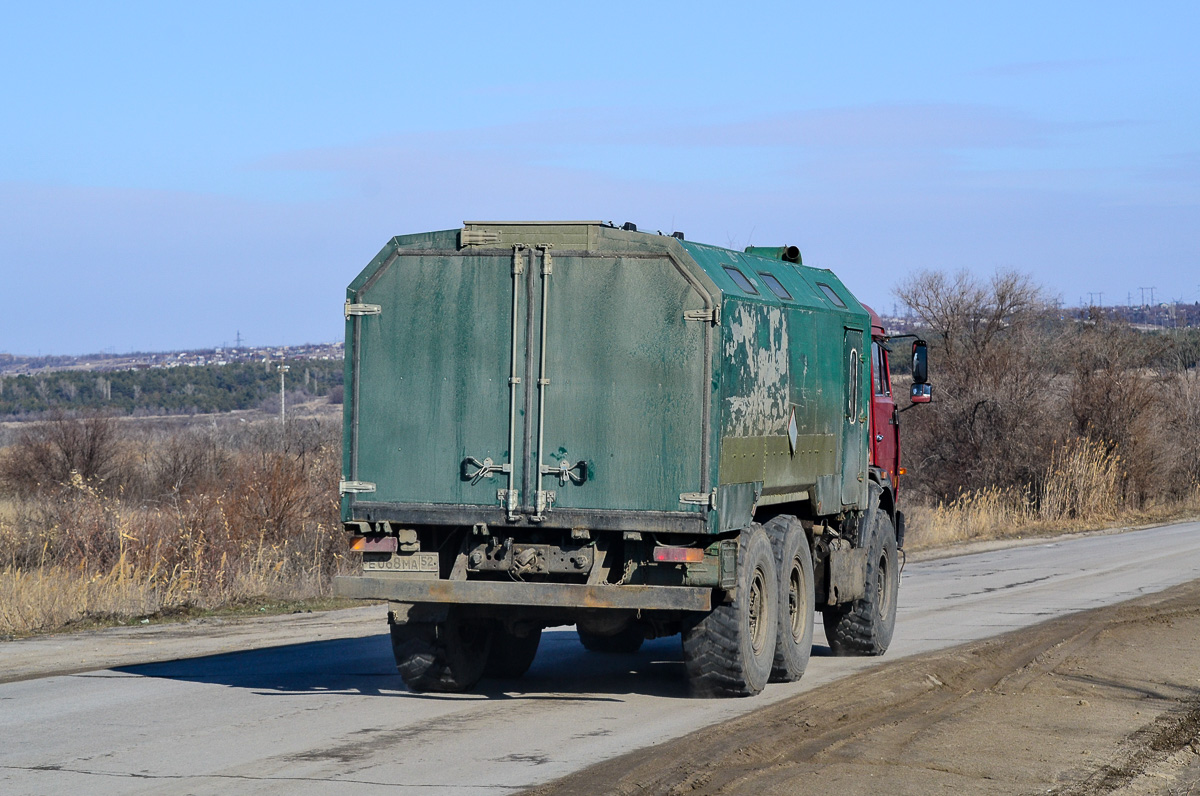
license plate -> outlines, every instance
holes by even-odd
[[[388,560],[363,561],[363,567],[365,571],[415,572],[439,572],[438,554],[434,553],[416,553],[407,555],[394,555]]]

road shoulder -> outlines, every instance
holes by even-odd
[[[386,605],[372,605],[354,608],[259,617],[205,618],[178,623],[110,628],[44,636],[0,642],[0,683],[149,663],[154,663],[299,643],[373,635],[386,632]]]
[[[885,791],[894,794],[1005,794],[1021,792],[1072,794],[1183,792],[1200,778],[1200,580],[1137,600],[1071,615],[991,639],[884,665],[670,742],[613,759],[530,791],[538,796],[653,793],[724,794],[857,793]]]

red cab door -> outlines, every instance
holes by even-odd
[[[871,361],[872,381],[871,426],[871,452],[872,464],[881,469],[885,478],[891,481],[894,492],[897,486],[897,471],[899,464],[898,428],[895,402],[892,395],[888,365],[888,353],[878,340],[873,340]]]

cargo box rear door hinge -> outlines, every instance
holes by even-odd
[[[683,316],[685,321],[700,321],[710,323],[714,325],[719,324],[720,320],[720,307],[715,307],[711,309],[693,310],[684,311]]]
[[[352,316],[357,316],[380,315],[382,311],[382,306],[377,304],[357,303],[352,303],[348,298],[345,303],[345,318],[348,319]]]
[[[376,484],[371,482],[352,480],[339,481],[339,492],[343,494],[352,493],[372,493],[376,491]]]
[[[716,509],[716,489],[711,492],[697,492],[681,493],[679,502],[683,504],[698,505],[711,509]]]

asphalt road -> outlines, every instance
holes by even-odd
[[[892,649],[883,659],[828,658],[821,631],[808,673],[799,684],[769,686],[764,695],[748,700],[700,701],[687,699],[678,638],[651,641],[637,655],[609,656],[586,653],[571,630],[546,631],[535,665],[523,680],[486,683],[478,693],[451,696],[409,694],[395,672],[380,608],[377,633],[72,674],[22,679],[0,685],[0,794],[87,793],[502,794],[545,781],[630,750],[663,741],[827,683],[865,667],[1034,624],[1054,616],[1117,602],[1200,577],[1200,522],[1125,533],[1086,537],[907,564],[902,581],[898,625]],[[21,648],[0,644],[0,676]],[[172,642],[165,638],[152,654],[169,657]],[[350,624],[363,627],[361,611]]]

